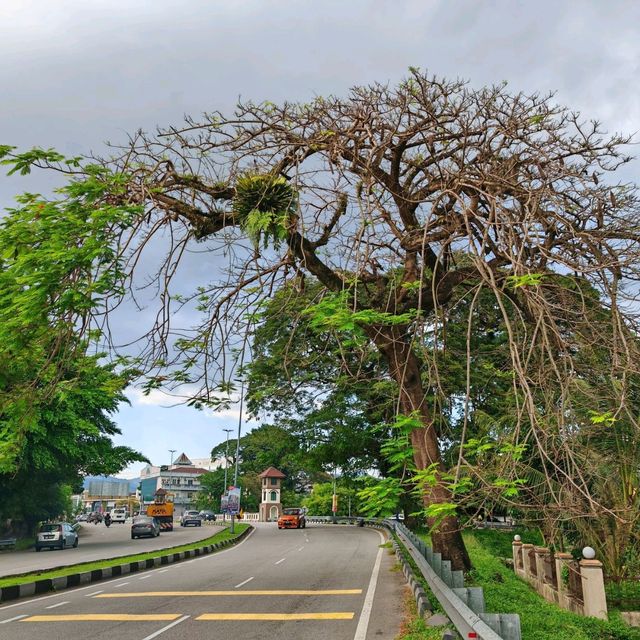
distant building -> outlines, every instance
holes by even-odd
[[[172,496],[175,507],[175,514],[178,518],[184,511],[193,507],[198,494],[202,489],[199,479],[202,474],[207,473],[209,469],[196,465],[183,453],[170,465],[159,466],[147,465],[141,472],[141,497],[144,504],[149,504],[153,502],[156,490],[163,488]]]
[[[202,468],[208,471],[213,471],[216,469],[224,466],[224,458],[211,459],[210,457],[208,458],[193,458],[192,461],[194,466]]]

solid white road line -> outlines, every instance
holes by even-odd
[[[234,588],[238,588],[243,586],[255,578],[253,577],[251,577],[247,579],[234,587]]]
[[[56,608],[63,605],[68,604],[69,604],[69,601],[64,601],[62,602],[56,603],[56,604],[45,607],[47,609],[51,609]]]
[[[82,587],[74,589],[68,589],[61,593],[45,596],[37,596],[34,598],[26,600],[6,606],[0,607],[0,611],[11,608],[22,606],[22,607],[27,606],[31,604],[38,603],[43,600],[57,597],[61,597],[64,595],[69,595],[92,588],[96,585],[90,585],[88,586]]]
[[[367,631],[374,598],[383,550],[380,546],[376,559],[365,598],[355,634],[354,640],[366,640]],[[384,536],[379,532],[382,544],[385,542]]]
[[[246,541],[250,539],[253,534],[258,530],[254,527],[246,537],[239,543],[234,545],[229,548],[222,551],[218,551],[204,556],[200,556],[199,560],[204,560],[209,559],[216,558],[224,554],[234,551],[243,545]],[[175,566],[180,566],[179,564]]]
[[[278,565],[286,560],[286,558],[283,558],[279,560],[274,563],[276,565]]]
[[[92,597],[97,595],[104,592],[102,591],[104,590],[98,590],[100,591],[93,592],[89,594],[86,594],[85,597]]]
[[[163,628],[155,632],[150,635],[142,639],[144,640],[151,640],[156,637],[173,627],[188,619],[191,616],[186,615],[169,624]]]
[[[19,620],[29,616],[26,614],[22,614],[24,615],[19,615],[12,618],[6,620],[0,621],[0,624],[5,624],[10,622]]]

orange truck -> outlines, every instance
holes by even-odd
[[[147,516],[155,518],[159,522],[161,531],[173,531],[174,507],[173,502],[168,499],[169,497],[167,493],[164,489],[158,489],[154,495],[154,503],[147,506],[146,513]]]
[[[278,518],[277,524],[279,529],[296,528],[298,529],[307,527],[306,526],[305,512],[303,508],[288,508],[283,510],[283,515]]]

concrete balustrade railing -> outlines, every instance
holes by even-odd
[[[569,553],[554,553],[548,548],[522,543],[520,536],[516,535],[512,544],[514,572],[530,584],[546,599],[557,604],[561,607],[579,614],[607,620],[607,608],[602,563],[594,558],[595,552],[588,546],[582,553],[586,556],[577,563]]]

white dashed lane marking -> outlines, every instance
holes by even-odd
[[[53,609],[69,603],[69,601],[64,601],[46,607],[46,609]]]
[[[239,588],[243,586],[255,578],[253,577],[251,577],[249,578],[235,586],[234,588]]]
[[[142,640],[151,640],[156,637],[173,627],[188,619],[191,616],[186,615],[171,623],[165,627],[146,637]]]
[[[27,617],[27,614],[22,614],[24,615],[19,615],[12,618],[6,620],[0,621],[0,624],[4,624],[19,620],[23,618]]]
[[[274,563],[276,565],[277,565],[285,561],[286,559],[287,558],[283,558],[279,560]]]

